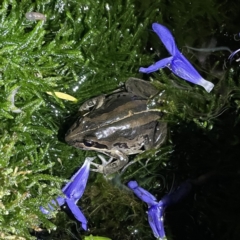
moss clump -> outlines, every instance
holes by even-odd
[[[237,32],[234,22],[238,16],[227,4],[220,5],[215,0],[195,2],[188,9],[189,1],[150,1],[146,2],[135,0],[118,1],[66,0],[52,1],[48,0],[34,1],[3,0],[0,5],[0,167],[0,239],[35,239],[39,236],[45,239],[75,239],[89,234],[81,232],[78,224],[62,212],[50,221],[39,210],[39,206],[45,205],[59,194],[62,186],[82,163],[85,157],[95,154],[74,149],[61,141],[71,120],[70,115],[78,110],[78,104],[68,102],[46,94],[55,91],[65,92],[77,98],[79,103],[91,97],[114,90],[130,76],[141,77],[137,72],[140,66],[145,66],[162,57],[164,51],[160,41],[150,30],[151,22],[162,22],[172,29],[180,50],[186,44],[197,47],[215,34],[219,36],[226,30],[224,21],[228,21],[232,34]],[[207,79],[216,83],[215,90],[210,94],[196,86],[192,87],[187,83],[172,76],[165,70],[153,75],[154,83],[161,91],[165,91],[164,97],[165,103],[160,107],[174,132],[170,132],[170,141],[160,150],[147,152],[135,159],[137,163],[133,164],[122,176],[112,184],[93,174],[80,204],[91,226],[90,233],[105,236],[111,228],[118,229],[110,235],[115,239],[149,239],[153,237],[142,209],[143,205],[135,200],[123,186],[131,178],[138,179],[139,184],[160,197],[171,188],[172,179],[169,172],[174,172],[178,163],[172,158],[185,159],[181,173],[190,172],[194,169],[188,168],[191,157],[196,155],[185,146],[180,149],[174,148],[184,141],[178,137],[190,132],[199,134],[199,144],[209,139],[216,145],[218,140],[217,132],[223,132],[224,124],[232,124],[232,131],[238,130],[239,118],[239,77],[238,66],[226,71],[220,78],[209,73],[213,65],[222,66],[222,57],[214,53],[215,61],[211,60],[208,69],[204,68]],[[234,133],[232,140],[223,134],[218,138],[226,140],[227,149],[234,153],[230,159],[235,169],[238,163],[232,160],[239,155],[234,144],[238,142],[238,136]],[[43,13],[46,17],[46,21],[29,21],[24,15],[31,11]],[[228,118],[218,118],[227,108],[234,121],[230,123]],[[192,53],[186,53],[195,65],[199,63]],[[212,144],[206,146],[205,151],[210,151]],[[226,16],[224,12],[231,13],[232,19]],[[233,190],[229,191],[225,189],[226,194],[233,194]],[[179,154],[174,156],[173,150]],[[223,12],[218,15],[217,10]]]

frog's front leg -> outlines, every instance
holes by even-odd
[[[100,155],[98,155],[98,156],[103,164],[98,164],[91,162],[91,166],[92,165],[97,168],[92,169],[91,167],[91,171],[93,171],[101,173],[105,175],[107,175],[112,174],[116,172],[125,166],[128,162],[128,158],[127,158],[124,160],[120,160],[120,159],[113,161],[114,158],[112,156],[107,162],[104,156]]]

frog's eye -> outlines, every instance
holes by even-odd
[[[83,142],[86,147],[91,147],[95,144],[94,143],[93,141],[84,139]]]

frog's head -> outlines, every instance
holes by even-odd
[[[86,122],[83,118],[79,118],[71,127],[67,132],[65,136],[65,140],[69,145],[85,150],[92,150],[101,152],[105,152],[103,151],[108,149],[106,145],[100,143],[94,134],[95,133],[91,130],[93,126],[89,126],[92,124],[85,124]]]
[[[82,117],[79,117],[70,128],[65,135],[65,140],[68,144],[77,148],[84,149],[84,143],[83,145],[84,137],[82,123]]]

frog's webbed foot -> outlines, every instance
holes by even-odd
[[[103,164],[99,164],[91,162],[91,166],[92,165],[97,168],[91,169],[91,171],[92,171],[101,173],[105,175],[111,174],[116,172],[126,165],[128,161],[127,160],[117,160],[113,161],[114,158],[112,156],[107,162],[104,156],[100,155],[98,155],[102,163]]]
[[[98,156],[102,163],[103,164],[99,164],[92,162],[91,161],[91,165],[92,165],[97,168],[92,169],[91,167],[91,171],[99,172],[102,173],[104,172],[104,168],[109,164],[112,162],[113,158],[114,157],[110,157],[110,158],[107,162],[105,158],[105,157],[99,154]]]

